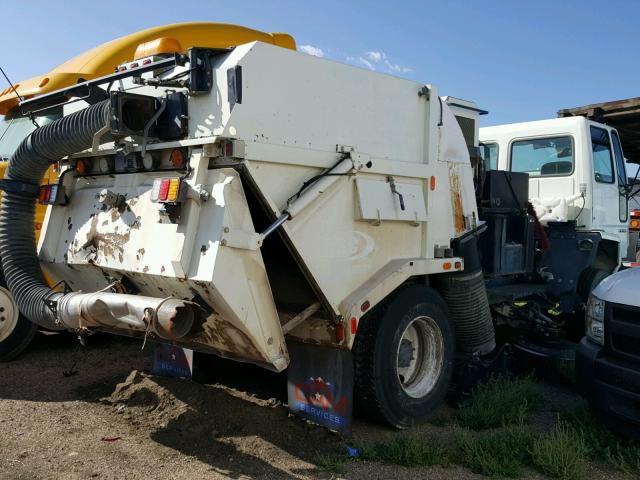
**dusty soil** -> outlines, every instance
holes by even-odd
[[[153,346],[140,350],[141,342],[104,336],[93,340],[87,348],[78,348],[72,335],[39,336],[35,343],[16,361],[0,365],[0,479],[141,479],[164,478],[180,479],[253,478],[283,479],[304,478],[331,478],[332,474],[318,470],[312,462],[321,453],[343,453],[344,445],[352,441],[289,415],[286,406],[286,377],[251,366],[218,362],[200,373],[201,383],[150,376]],[[392,478],[467,479],[483,478],[460,467],[411,469],[361,461],[347,462],[347,473],[342,477],[368,480]],[[357,418],[354,422],[354,437],[360,439],[378,439],[396,432]],[[448,429],[425,423],[413,432],[437,440]],[[612,478],[612,472],[593,471],[589,478]],[[437,417],[451,416],[451,410],[445,406]]]

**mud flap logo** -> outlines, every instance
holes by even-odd
[[[178,377],[191,379],[193,374],[193,351],[172,345],[158,344],[155,349],[154,356],[153,374],[161,376]]]
[[[347,398],[343,396],[339,396],[330,382],[326,382],[320,377],[315,378],[311,377],[305,384],[294,384],[294,400],[290,408],[295,412],[303,412],[320,423],[331,428],[342,430],[347,422]]]
[[[332,348],[298,344],[290,341],[289,348],[291,362],[288,372],[288,401],[290,410],[295,414],[333,430],[346,434],[350,434],[351,428],[352,400],[352,383],[353,379],[352,364],[352,358],[350,352]]]

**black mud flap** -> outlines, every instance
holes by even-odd
[[[289,350],[290,358],[290,364],[288,368],[288,401],[289,409],[296,415],[346,435],[351,435],[353,399],[353,358],[350,351],[331,347],[307,344],[293,341],[289,341],[287,345]]]

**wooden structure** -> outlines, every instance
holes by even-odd
[[[612,126],[618,130],[625,156],[629,162],[640,164],[640,97],[593,104],[580,107],[565,109],[558,111],[558,117],[584,116],[592,120]]]

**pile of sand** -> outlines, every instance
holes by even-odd
[[[134,369],[128,376],[124,382],[118,384],[112,394],[102,399],[104,403],[112,405],[117,412],[133,419],[144,420],[144,423],[160,425],[165,425],[192,409],[186,402],[176,397],[170,390],[171,386],[158,384],[158,378],[147,375]],[[167,381],[172,384],[180,380],[166,379],[160,381]]]

